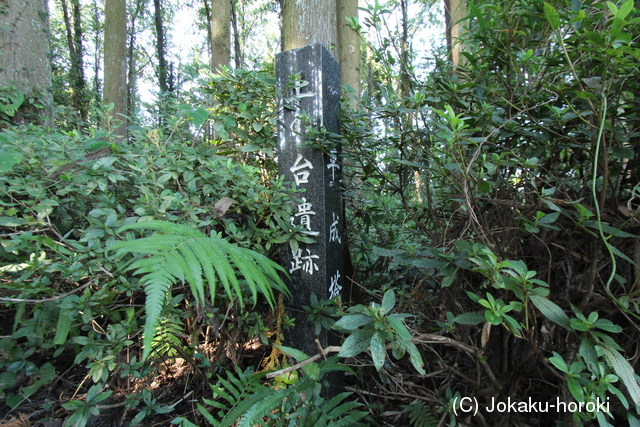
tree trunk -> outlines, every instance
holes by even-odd
[[[104,100],[105,106],[113,102],[114,106],[109,113],[109,119],[108,128],[112,129],[117,138],[118,142],[127,136],[126,126],[127,102],[127,94],[126,69],[127,57],[126,53],[127,21],[126,0],[105,0],[104,82]]]
[[[128,99],[127,110],[129,114],[135,112],[136,102],[137,81],[136,76],[136,61],[135,52],[137,27],[136,26],[138,18],[141,14],[146,1],[140,0],[136,0],[136,5],[135,10],[130,17],[128,36],[128,53],[127,58],[128,62],[127,95]]]
[[[360,37],[358,33],[348,26],[347,17],[358,17],[358,0],[336,0],[337,6],[337,26],[338,48],[338,59],[341,69],[341,84],[346,85],[352,88],[356,96],[360,97],[361,83],[360,65],[361,61],[360,44]]]
[[[60,0],[64,20],[68,46],[70,63],[69,78],[73,108],[80,113],[81,121],[86,123],[87,115],[87,103],[85,89],[86,85],[84,75],[83,49],[82,44],[83,33],[82,29],[79,0],[71,0],[73,16],[73,23],[71,20],[68,5],[66,0]]]
[[[51,56],[47,0],[5,0],[0,3],[2,10],[0,17],[0,52],[1,56],[0,77],[0,86],[12,86],[16,89],[26,94],[25,98],[35,98],[44,108],[39,111],[32,105],[23,105],[13,117],[13,121],[18,123],[29,122],[53,125],[52,75],[50,57]]]
[[[213,71],[218,70],[224,66],[228,66],[230,61],[230,53],[231,49],[230,42],[230,26],[231,0],[212,0],[210,28],[212,40],[211,45],[211,55],[210,64]]]
[[[297,48],[316,43],[322,43],[337,57],[337,37],[336,0],[282,0],[282,50],[284,51]]]
[[[234,38],[234,53],[235,65],[236,69],[241,68],[244,61],[241,48],[241,35],[239,32],[238,25],[237,0],[231,0],[231,20],[233,28]]]
[[[460,55],[461,48],[461,44],[458,39],[461,33],[464,18],[467,16],[466,0],[444,0],[445,23],[446,27],[447,48],[448,48],[450,62],[455,66],[462,65],[462,59]]]
[[[158,80],[161,98],[169,92],[168,67],[166,57],[166,47],[162,13],[162,9],[161,0],[154,0],[155,21],[156,37],[156,52],[158,59]]]
[[[100,76],[100,54],[102,42],[100,35],[101,35],[101,23],[99,19],[99,12],[98,7],[97,0],[93,0],[93,12],[92,31],[94,31],[94,44],[95,48],[94,55],[93,84],[93,88],[94,96],[99,97],[99,96],[101,90],[99,74]]]
[[[86,122],[88,110],[88,101],[86,91],[86,86],[84,70],[84,58],[83,37],[83,33],[81,15],[81,9],[79,0],[72,0],[73,16],[74,22],[73,26],[74,30],[74,50],[75,56],[71,59],[76,71],[75,78],[75,89],[77,92],[78,108],[82,122]]]
[[[400,75],[400,91],[403,96],[407,96],[411,89],[411,85],[409,57],[408,25],[408,9],[407,0],[401,0],[400,2],[402,15],[401,28],[402,31],[401,36],[401,46],[400,50],[401,54],[401,62],[400,66],[401,70]]]
[[[212,48],[212,32],[211,23],[212,19],[211,17],[212,15],[211,10],[209,4],[209,0],[203,0],[203,2],[205,10],[206,21],[207,35],[207,40],[208,52],[210,52],[211,54]],[[211,60],[210,63],[211,65]]]

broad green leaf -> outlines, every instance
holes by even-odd
[[[576,400],[578,402],[584,402],[585,400],[584,392],[581,385],[580,385],[576,379],[568,375],[567,380],[567,384],[570,391],[573,396]]]
[[[546,2],[543,4],[543,8],[545,16],[550,25],[554,30],[558,28],[560,25],[560,20],[557,12],[554,7],[550,4]]]
[[[12,149],[0,149],[0,174],[6,173],[12,170],[13,166],[18,163],[22,160],[22,154]]]
[[[558,212],[554,212],[545,215],[539,219],[538,223],[541,224],[550,224],[554,222],[558,219],[559,215],[559,213]]]
[[[260,150],[261,148],[262,147],[258,145],[253,143],[246,143],[241,149],[242,152],[256,152]]]
[[[407,342],[407,349],[409,353],[411,362],[414,367],[421,375],[425,375],[426,373],[424,369],[424,362],[420,353],[416,346],[411,342]]]
[[[547,318],[553,322],[567,329],[571,329],[571,322],[569,318],[563,310],[556,304],[547,298],[537,295],[532,295],[528,296],[530,300],[539,311]]]
[[[334,324],[335,328],[347,330],[352,330],[356,329],[361,326],[368,324],[372,321],[371,317],[361,314],[354,315],[345,315]]]
[[[464,313],[457,316],[452,321],[459,324],[468,325],[476,325],[485,321],[484,315],[474,312]]]
[[[373,246],[372,251],[376,254],[380,255],[381,256],[396,256],[398,255],[402,252],[398,250],[391,250],[384,248]]]
[[[590,329],[590,325],[584,321],[580,319],[576,318],[574,318],[570,320],[570,327],[578,331],[587,331]]]
[[[614,254],[619,257],[627,261],[631,264],[635,264],[633,260],[631,260],[628,256],[624,254],[618,249],[615,246],[609,245],[609,247]]]
[[[357,355],[363,352],[368,348],[371,337],[371,332],[363,330],[357,330],[347,337],[342,345],[340,352],[338,354],[339,357],[352,357]]]
[[[548,359],[553,365],[561,371],[565,373],[569,373],[569,369],[564,360],[559,354],[554,351],[552,352],[553,356]]]
[[[393,308],[395,304],[395,294],[394,292],[391,288],[390,290],[386,291],[383,297],[383,299],[381,305],[383,309],[385,314],[389,313]]]
[[[622,328],[618,325],[613,324],[610,320],[606,319],[600,319],[593,323],[593,327],[613,333],[618,333],[622,331]]]
[[[618,13],[615,18],[624,19],[625,19],[633,9],[634,7],[634,0],[627,0],[619,9]]]
[[[9,217],[3,216],[5,217],[0,217],[0,226],[11,227],[18,227],[22,225],[26,222],[24,219],[20,218],[13,217]]]
[[[192,122],[196,128],[197,129],[201,127],[208,118],[209,114],[207,110],[203,107],[199,107],[198,109],[190,111],[189,114],[192,118]]]
[[[498,325],[502,323],[502,316],[490,310],[486,310],[488,311],[485,311],[485,320],[494,325]]]
[[[589,338],[585,336],[582,339],[579,351],[579,353],[582,357],[590,371],[593,373],[598,373],[598,359],[597,352],[593,343]]]
[[[600,345],[607,359],[615,372],[625,385],[635,405],[640,406],[640,387],[638,384],[633,367],[629,363],[617,350],[606,345]]]
[[[379,332],[375,332],[371,338],[370,343],[370,349],[373,362],[377,370],[380,370],[383,366],[386,359],[386,355],[385,342],[383,335]]]
[[[395,330],[398,335],[404,339],[409,340],[412,338],[408,330],[400,318],[393,316],[395,315],[391,315],[386,317],[391,327]]]
[[[604,39],[599,33],[590,31],[585,31],[584,33],[588,41],[595,46],[604,48],[605,46],[605,41]]]

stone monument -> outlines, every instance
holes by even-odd
[[[341,89],[339,64],[324,45],[320,43],[283,52],[276,56],[276,86],[279,94],[278,113],[278,161],[279,173],[287,182],[294,183],[297,191],[293,215],[290,219],[292,226],[301,226],[307,234],[316,241],[312,244],[301,243],[296,252],[287,244],[282,247],[281,262],[290,274],[288,285],[293,297],[286,304],[288,315],[295,318],[295,326],[285,334],[285,345],[299,349],[310,356],[318,353],[316,337],[323,348],[337,344],[326,330],[322,330],[320,336],[316,336],[314,326],[301,306],[310,304],[310,297],[313,292],[319,299],[328,299],[339,295],[344,283],[343,258],[343,227],[341,151],[339,144],[318,145],[310,146],[308,135],[310,130],[326,131],[335,134],[340,134],[339,114]]]

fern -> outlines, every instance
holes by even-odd
[[[166,306],[168,309],[163,313],[162,320],[159,321],[152,346],[152,350],[157,353],[171,357],[178,355],[183,345],[180,338],[186,336],[184,329],[184,323],[176,306],[182,301],[183,295],[176,295]]]
[[[290,414],[285,417],[289,420],[288,427],[298,426],[303,427],[328,426],[335,427],[344,427],[358,425],[358,422],[367,416],[367,412],[356,410],[363,405],[355,401],[345,401],[352,393],[347,392],[336,395],[329,401],[317,396],[312,401],[297,405],[296,411]]]
[[[335,370],[335,362],[329,359],[318,364],[322,375],[316,380],[307,375],[294,385],[286,388],[273,388],[264,384],[265,373],[251,375],[246,372],[238,371],[237,376],[227,371],[227,379],[219,377],[217,385],[210,385],[215,395],[213,400],[204,399],[204,402],[219,410],[214,417],[203,405],[198,405],[199,410],[210,424],[216,427],[252,427],[256,425],[315,427],[343,427],[356,425],[367,416],[366,412],[359,410],[361,403],[347,400],[351,393],[341,393],[328,400],[321,397],[321,376]]]
[[[55,345],[64,345],[66,342],[71,329],[72,322],[75,318],[77,312],[76,303],[79,298],[75,295],[69,295],[62,300],[59,305],[59,314],[56,329],[56,334],[52,342]]]
[[[244,306],[241,283],[237,275],[243,276],[251,294],[254,306],[257,301],[258,292],[262,293],[271,307],[275,305],[274,290],[289,293],[279,276],[278,271],[286,273],[283,268],[263,255],[249,249],[238,247],[219,237],[209,237],[198,230],[184,225],[155,220],[130,224],[120,228],[118,232],[133,230],[157,231],[157,234],[132,240],[117,242],[109,246],[108,251],[116,251],[117,255],[128,253],[139,254],[125,271],[135,270],[133,274],[142,275],[141,281],[146,293],[146,317],[143,342],[144,349],[142,359],[145,360],[149,355],[166,297],[171,287],[179,282],[188,283],[196,304],[203,304],[207,293],[206,282],[210,300],[214,304],[220,281],[229,299],[237,298],[241,306]]]
[[[404,412],[408,415],[411,427],[434,427],[439,425],[439,421],[432,415],[428,407],[423,403],[419,401],[414,401],[412,404],[403,406]]]
[[[231,426],[260,399],[262,398],[262,394],[271,389],[261,383],[264,374],[251,375],[249,372],[244,372],[237,370],[237,376],[227,370],[227,380],[219,376],[217,385],[211,385],[214,395],[214,400],[204,399],[204,402],[213,407],[219,409],[217,416],[220,420],[210,414],[204,406],[198,404],[198,409],[211,425],[218,427],[227,426]]]

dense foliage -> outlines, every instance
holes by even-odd
[[[441,343],[455,348],[431,347],[432,373],[446,365],[446,372],[415,392],[436,408],[444,395],[491,396],[500,399],[547,401],[553,396],[584,403],[611,396],[611,413],[617,421],[634,418],[640,396],[634,365],[634,357],[639,309],[634,297],[637,284],[637,90],[637,12],[632,3],[573,2],[569,5],[512,1],[504,3],[470,2],[466,36],[462,41],[463,63],[452,69],[442,62],[426,81],[413,80],[409,94],[390,84],[381,85],[379,104],[369,104],[346,120],[347,137],[353,140],[351,161],[361,173],[352,179],[352,248],[360,283],[405,290],[407,308],[418,316],[420,330],[440,333],[454,341],[425,336],[425,343]],[[525,414],[485,414],[488,424],[524,422]],[[595,418],[596,413],[565,414],[564,423]],[[549,424],[563,414],[537,414],[538,423]],[[596,420],[603,426],[612,420],[599,412]],[[459,360],[461,350],[469,355]]]
[[[509,2],[470,1],[461,44],[464,60],[455,67],[436,54],[437,66],[421,78],[414,74],[426,65],[391,47],[393,37],[376,39],[391,11],[377,2],[365,8],[362,23],[352,22],[367,42],[366,95],[359,101],[346,94],[342,117],[348,242],[354,269],[350,301],[312,299],[303,303],[317,329],[333,328],[346,334],[343,344],[311,359],[283,341],[283,330],[292,323],[281,303],[287,295],[274,263],[279,245],[296,246],[310,237],[289,222],[295,191],[276,176],[276,109],[273,66],[201,76],[203,83],[186,96],[167,99],[161,117],[153,125],[131,124],[129,143],[114,144],[107,130],[14,126],[10,118],[25,97],[7,87],[0,95],[0,301],[3,305],[0,345],[0,392],[6,405],[1,409],[16,425],[29,413],[70,425],[172,424],[185,425],[454,425],[639,424],[640,386],[636,373],[640,310],[637,299],[640,258],[638,241],[639,155],[638,11],[631,0],[618,4],[597,1]],[[492,401],[582,403],[578,411],[529,413],[486,411]],[[346,371],[346,391],[328,397],[322,389],[336,371]],[[477,415],[460,399],[471,396],[481,405]],[[595,402],[607,402],[607,412],[588,410]],[[90,114],[105,117],[98,107]]]

